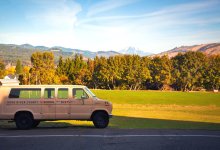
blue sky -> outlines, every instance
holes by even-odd
[[[152,0],[15,0],[0,0],[0,43],[21,44],[28,43],[33,45],[56,46],[61,46],[95,51],[102,50],[120,50],[130,46],[133,46],[145,51],[153,53],[158,53],[182,45],[190,45],[214,42],[220,42],[220,0],[164,0],[160,1]]]

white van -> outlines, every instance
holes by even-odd
[[[0,86],[0,120],[14,120],[18,129],[29,129],[37,126],[41,121],[52,120],[86,120],[93,121],[94,126],[98,128],[104,128],[108,126],[109,120],[111,116],[112,110],[112,105],[110,102],[97,98],[86,86],[76,85],[20,85],[16,86]]]

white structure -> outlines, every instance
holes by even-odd
[[[20,81],[16,78],[18,77],[14,75],[8,75],[3,78],[5,79],[0,79],[0,86],[15,85],[19,85]]]

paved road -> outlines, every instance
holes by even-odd
[[[0,129],[0,150],[63,150],[82,150],[86,149],[93,150],[133,150],[137,149],[150,150],[220,150],[220,131],[189,130],[158,130],[136,129],[111,129],[77,128],[37,128],[30,130],[24,131],[12,129]]]

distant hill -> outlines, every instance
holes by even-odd
[[[116,55],[120,54],[120,53],[113,51],[103,51],[93,52],[88,50],[84,50],[68,48],[63,47],[59,46],[50,47],[40,46],[33,46],[29,44],[25,44],[21,45],[15,45],[22,48],[36,50],[53,51],[61,51],[65,53],[82,54],[84,57],[89,58],[94,58],[96,56],[103,56],[107,57]]]
[[[168,55],[169,57],[173,57],[177,55],[179,53],[184,53],[190,51],[197,51],[202,52],[207,55],[211,55],[220,54],[220,43],[212,43],[208,44],[195,45],[191,46],[185,46],[177,47],[173,49],[167,51],[154,55],[151,56],[157,56]]]
[[[76,54],[82,54],[85,61],[89,58],[93,58],[96,56],[101,56],[108,57],[117,55],[128,54],[132,55],[135,54],[142,56],[151,56],[149,57],[167,55],[170,57],[174,57],[175,56],[179,53],[184,53],[190,51],[199,51],[204,53],[208,55],[220,54],[220,43],[212,43],[210,44],[205,44],[189,46],[185,46],[177,47],[171,50],[166,51],[158,54],[154,54],[142,51],[134,47],[129,47],[122,50],[118,52],[114,51],[103,51],[93,52],[88,50],[84,50],[68,48],[63,47],[59,46],[50,47],[42,46],[35,46],[28,44],[17,45],[13,44],[0,44],[0,59],[2,59],[7,63],[11,63],[15,64],[17,60],[18,59],[23,60],[22,61],[25,65],[29,65],[30,63],[30,58],[32,54],[33,53],[37,51],[50,51],[54,53],[55,57],[55,63],[58,63],[58,60],[61,55],[63,58],[72,57]]]
[[[135,54],[141,56],[148,56],[153,54],[151,53],[142,51],[137,48],[133,47],[130,47],[126,48],[122,50],[119,51],[119,53],[123,54],[127,54],[131,55]]]
[[[0,44],[0,59],[3,59],[6,64],[9,63],[15,64],[17,60],[18,59],[19,59],[26,65],[30,65],[30,58],[32,54],[33,53],[37,51],[51,51],[47,48],[41,47],[42,48],[37,48],[28,44],[21,45],[9,44]],[[55,57],[55,61],[58,62],[59,56],[67,57],[72,55],[72,53],[70,52],[64,52],[60,51],[58,52],[54,52]]]
[[[21,59],[23,63],[28,64],[26,65],[30,64],[30,58],[32,54],[33,53],[37,51],[50,51],[54,53],[56,63],[57,63],[60,56],[64,57],[64,58],[68,57],[72,57],[76,54],[82,54],[85,60],[86,60],[89,58],[93,58],[96,56],[102,56],[107,57],[117,55],[121,54],[120,53],[113,51],[102,51],[94,52],[87,50],[74,49],[61,47],[59,46],[52,47],[40,46],[33,46],[29,44],[16,45],[14,44],[0,44],[0,58],[4,60],[7,63],[15,63],[17,59]]]

